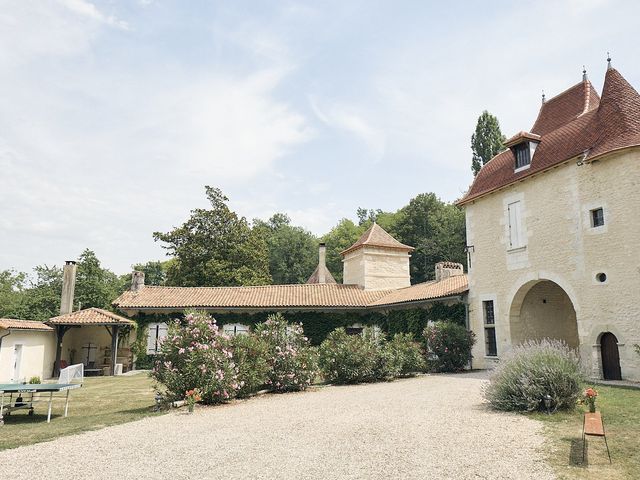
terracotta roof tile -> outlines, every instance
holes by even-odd
[[[12,319],[0,318],[0,328],[5,329],[28,330],[53,331],[53,328],[39,321]]]
[[[355,285],[329,284],[312,284],[230,287],[169,287],[147,286],[136,292],[125,292],[113,302],[114,306],[124,310],[183,309],[193,308],[226,309],[234,309],[325,308],[361,309],[440,298],[460,294],[468,290],[466,274],[435,282],[428,282],[397,290],[367,291]]]
[[[464,204],[481,196],[584,154],[586,161],[622,148],[640,145],[640,96],[616,69],[609,69],[606,75],[601,99],[588,81],[582,82],[544,104],[531,132],[541,135],[541,139],[534,154],[529,168],[515,173],[515,160],[512,150],[507,150],[500,153],[482,167],[465,197],[457,203]]]
[[[319,270],[321,267],[324,271],[325,279],[325,283],[330,284],[335,284],[337,283],[335,279],[331,273],[325,265],[321,266],[323,267],[318,266],[309,278],[306,283],[309,284],[319,284]]]
[[[356,285],[328,284],[296,284],[290,285],[250,286],[242,287],[169,287],[147,286],[136,292],[125,292],[113,302],[113,305],[121,309],[154,308],[162,309],[171,308],[183,309],[188,308],[233,308],[258,309],[296,307],[301,308],[326,307],[356,308],[363,307],[380,298],[389,291],[366,291]]]
[[[415,248],[404,244],[403,244],[397,240],[376,223],[374,223],[352,246],[340,253],[343,255],[360,247],[365,246],[373,246],[389,248],[406,251],[411,251]]]
[[[380,299],[370,304],[370,306],[390,306],[419,301],[430,300],[459,295],[468,291],[468,282],[467,275],[458,275],[449,277],[439,281],[432,281],[414,285],[391,292]]]
[[[93,307],[91,308],[85,309],[73,312],[72,313],[51,318],[47,323],[54,325],[135,325],[135,322],[131,320],[102,309]]]

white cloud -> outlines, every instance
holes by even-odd
[[[61,4],[77,15],[83,16],[102,23],[125,30],[129,30],[129,25],[124,21],[119,19],[115,16],[105,14],[101,11],[92,3],[85,0],[58,0]]]

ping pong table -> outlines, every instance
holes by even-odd
[[[53,399],[63,397],[54,397],[54,393],[66,392],[65,399],[64,417],[67,417],[70,391],[77,388],[81,388],[82,384],[60,384],[52,383],[50,384],[0,384],[0,426],[4,424],[4,412],[8,415],[13,411],[23,409],[29,409],[29,415],[33,415],[34,409],[33,404],[42,401],[48,402],[48,406],[47,423],[50,423]],[[8,402],[5,406],[5,398],[8,394]],[[29,398],[22,398],[26,396],[30,394]],[[44,397],[40,396],[44,393]]]

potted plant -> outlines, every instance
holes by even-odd
[[[192,389],[185,392],[185,400],[187,404],[189,413],[193,413],[195,405],[197,402],[201,401],[201,395],[199,389],[195,388],[197,389]]]
[[[598,393],[597,392],[594,388],[590,387],[585,390],[584,395],[585,400],[588,405],[590,413],[594,413],[596,410],[595,404]]]

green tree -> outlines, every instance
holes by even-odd
[[[415,247],[410,264],[411,279],[414,284],[434,279],[435,262],[443,261],[452,261],[467,264],[464,252],[465,240],[465,223],[463,211],[454,205],[443,202],[433,193],[419,194],[410,201],[408,205],[399,210],[396,215],[396,222],[392,233],[400,242]]]
[[[83,309],[91,307],[96,307],[106,309],[111,309],[111,303],[124,289],[124,282],[114,273],[109,270],[102,267],[100,262],[95,253],[89,249],[85,249],[80,256],[77,263],[77,273],[74,299],[75,309],[79,306]]]
[[[50,267],[43,265],[34,268],[35,278],[31,279],[29,287],[24,292],[24,304],[19,315],[19,318],[44,321],[59,314],[62,285],[62,269],[56,266]]]
[[[254,220],[254,231],[266,241],[269,252],[269,271],[271,275],[273,284],[289,284],[304,283],[314,270],[317,264],[317,247],[318,239],[311,233],[302,228],[291,225],[290,219],[286,214],[276,213],[268,221]]]
[[[227,206],[228,199],[219,189],[206,186],[206,195],[211,204],[211,209],[195,209],[191,211],[191,216],[183,225],[165,233],[157,232],[153,234],[155,240],[165,243],[164,247],[174,258],[168,269],[167,276],[167,284],[178,286],[228,286],[269,284],[271,280],[269,273],[269,255],[266,242],[256,231],[252,230],[244,217],[240,217]]]
[[[24,299],[24,291],[26,280],[26,274],[22,272],[17,272],[13,270],[0,271],[0,318],[18,318],[23,307]]]
[[[365,224],[357,226],[349,219],[343,218],[339,223],[323,236],[322,240],[326,243],[327,253],[327,266],[330,271],[338,283],[342,282],[343,275],[342,260],[340,253],[355,243],[362,234],[367,229],[369,225]]]
[[[504,149],[504,144],[505,138],[501,131],[497,117],[484,110],[478,119],[475,131],[471,138],[471,146],[473,154],[471,168],[475,177],[483,165],[490,161],[495,155]]]
[[[166,284],[167,272],[172,261],[173,260],[167,260],[165,261],[149,261],[145,263],[139,263],[132,266],[132,270],[137,271],[142,271],[145,275],[145,285],[161,286]],[[131,274],[127,273],[120,277],[125,291],[131,288]]]

